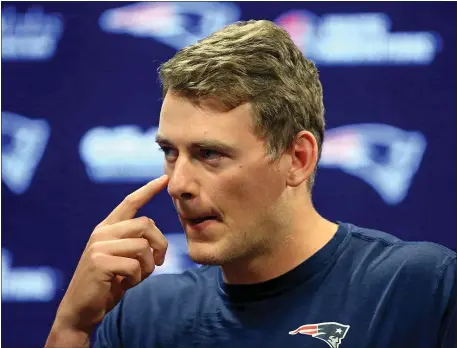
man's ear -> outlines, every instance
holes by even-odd
[[[288,151],[292,161],[288,173],[287,180],[287,184],[293,187],[297,187],[305,181],[309,179],[317,164],[318,154],[318,145],[316,140],[312,133],[308,131],[302,131],[297,134],[293,142]]]

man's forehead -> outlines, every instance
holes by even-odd
[[[180,114],[184,111],[187,116],[200,116],[208,118],[214,117],[221,118],[225,116],[228,118],[245,118],[247,122],[251,121],[252,107],[250,103],[245,102],[233,108],[229,108],[225,107],[222,101],[212,97],[207,97],[196,100],[190,99],[175,93],[168,93],[165,97],[162,105],[160,118],[172,118],[184,116]]]
[[[247,104],[240,105],[239,107],[226,111],[212,107],[210,99],[198,106],[182,97],[173,95],[164,101],[160,117],[157,138],[162,143],[166,143],[173,144],[177,146],[189,146],[195,143],[217,143],[224,144],[231,147],[239,147],[248,142],[252,141],[253,134],[252,129],[251,106]]]
[[[187,120],[185,115],[169,122],[166,118],[160,119],[157,135],[157,139],[169,142],[176,142],[187,143],[201,141],[219,140],[220,141],[230,141],[231,133],[227,131],[227,127],[223,127],[221,123],[215,122],[191,122]],[[183,122],[179,122],[179,118],[183,118]]]
[[[159,131],[163,136],[196,137],[229,138],[238,135],[246,134],[252,131],[252,122],[245,116],[237,114],[221,113],[223,114],[211,114],[203,112],[173,112],[169,109],[166,113],[162,113],[159,120]]]

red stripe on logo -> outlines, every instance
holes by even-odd
[[[289,332],[289,334],[294,335],[299,333],[300,334],[314,335],[317,334],[318,330],[318,326],[314,324],[310,325],[303,325],[298,328],[295,330]]]

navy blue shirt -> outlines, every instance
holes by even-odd
[[[181,274],[152,276],[128,291],[125,297],[104,319],[96,333],[95,348],[173,348],[209,347],[310,348],[397,348],[457,348],[456,271],[456,253],[442,246],[427,242],[405,242],[389,234],[341,222],[333,239],[309,259],[282,276],[260,284],[248,285],[228,285],[223,282],[220,266],[206,266],[186,271]]]

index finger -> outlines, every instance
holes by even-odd
[[[137,214],[138,210],[153,198],[153,197],[167,186],[169,179],[167,175],[162,176],[149,182],[137,190],[128,195],[108,216],[99,226],[111,225],[125,220],[132,219]]]

